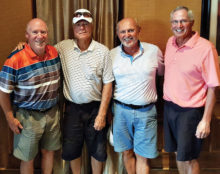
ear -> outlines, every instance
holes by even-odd
[[[25,36],[28,41],[29,36],[30,35],[26,32],[25,31]]]
[[[138,25],[136,25],[136,30],[139,34],[141,30],[141,27]]]
[[[141,29],[141,28],[138,24],[138,30],[140,33]]]

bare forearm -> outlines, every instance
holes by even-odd
[[[108,108],[112,95],[112,83],[107,83],[109,84],[104,84],[102,92],[102,97],[100,106],[98,115],[101,115],[105,117],[107,113]]]
[[[10,94],[5,93],[1,91],[0,92],[0,104],[3,110],[7,120],[12,119],[14,118],[13,113],[13,112],[10,100]]]
[[[210,133],[210,125],[212,114],[212,113],[216,99],[215,98],[215,87],[211,88],[212,87],[208,88],[207,97],[205,107],[204,113],[202,119],[199,123],[197,127],[196,134],[195,134],[197,138],[206,138]]]
[[[112,93],[112,83],[107,83],[109,84],[104,84],[102,92],[102,96],[101,103],[100,105],[98,114],[95,120],[94,126],[95,130],[100,131],[98,130],[102,130],[105,127],[106,123],[106,117],[109,104],[111,99]]]
[[[0,92],[0,104],[5,114],[8,124],[10,128],[15,134],[19,134],[20,133],[20,129],[23,129],[23,127],[19,121],[19,120],[14,117],[12,108],[10,100],[10,94],[5,93],[1,91]]]
[[[215,93],[215,89],[217,88],[213,87],[209,87],[208,89],[206,102],[205,107],[204,114],[202,120],[209,122],[211,121],[212,113],[216,100]]]

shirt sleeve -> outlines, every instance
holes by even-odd
[[[220,86],[220,73],[219,68],[218,55],[216,50],[214,46],[213,46],[208,50],[207,54],[204,59],[202,63],[202,75],[208,87],[213,87]]]
[[[112,69],[112,61],[110,57],[110,52],[111,51],[107,50],[104,57],[104,61],[103,74],[103,83],[106,84],[111,82],[115,80],[114,79]]]
[[[17,70],[16,70],[14,65],[15,63],[13,62],[13,58],[10,58],[6,60],[0,73],[0,90],[3,92],[8,93],[12,93],[12,92],[14,89],[14,87],[17,81]]]

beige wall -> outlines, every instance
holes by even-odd
[[[168,38],[173,34],[170,30],[169,15],[172,10],[173,9],[177,6],[183,5],[188,7],[189,8],[194,12],[195,22],[194,26],[194,30],[200,32],[201,12],[201,0],[146,0],[124,0],[124,17],[131,17],[136,18],[136,19],[141,27],[142,28],[140,36],[140,40],[158,45],[161,49],[163,51],[165,50],[165,46]]]
[[[132,17],[136,18],[140,25],[142,29],[140,36],[140,40],[148,42],[153,43],[157,45],[164,51],[166,42],[169,36],[173,35],[170,30],[169,15],[170,11],[174,8],[179,5],[183,5],[187,6],[192,9],[195,15],[195,22],[194,29],[200,32],[201,8],[201,0],[165,0],[124,0],[124,17]],[[1,39],[0,44],[0,69],[4,61],[7,57],[11,51],[19,41],[25,41],[24,35],[26,24],[32,17],[32,0],[0,0],[0,36]]]
[[[0,0],[0,69],[8,56],[12,50],[19,41],[25,41],[24,32],[25,32],[26,24],[32,17],[32,0]],[[0,138],[1,136],[0,145],[0,172],[4,173],[4,169],[13,168],[19,168],[20,161],[16,159],[12,156],[12,133],[9,129],[6,122],[5,117],[0,106]]]
[[[15,46],[19,41],[25,41],[24,33],[25,31],[26,24],[32,17],[32,0],[0,0],[0,52],[0,68],[1,68],[4,62],[4,61]]]

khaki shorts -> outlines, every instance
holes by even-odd
[[[18,109],[16,113],[16,117],[21,123],[23,127],[21,134],[15,135],[14,136],[14,151],[13,153],[15,157],[24,161],[29,161],[33,159],[34,159],[38,152],[39,148],[41,149],[45,149],[51,151],[57,150],[61,148],[61,142],[60,119],[60,114],[58,106],[56,106],[51,109],[45,112],[41,112],[22,109]]]

